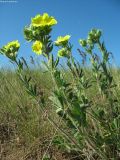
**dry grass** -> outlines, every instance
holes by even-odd
[[[48,152],[45,154],[53,160],[65,160],[76,159],[74,160],[80,159],[73,154],[71,155],[60,150],[57,147],[50,143],[53,137],[55,131],[53,127],[45,119],[45,115],[41,115],[38,106],[34,100],[29,97],[21,83],[14,72],[9,70],[1,70],[0,73],[0,159],[3,160],[41,160],[46,151]],[[50,102],[48,100],[49,93],[52,88],[51,80],[49,75],[38,70],[33,70],[28,73],[34,77],[34,81],[38,84],[40,90],[44,91],[46,95],[46,101],[48,101],[49,110],[47,111],[52,113],[54,118],[56,119],[52,110]],[[117,92],[118,100],[120,97],[120,70],[114,70],[114,78],[118,86],[116,94]],[[101,102],[96,95],[95,99],[95,103]],[[89,93],[94,94],[95,90]],[[101,103],[105,103],[102,100]]]

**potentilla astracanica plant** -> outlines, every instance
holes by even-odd
[[[93,160],[91,159],[111,160],[116,160],[120,159],[120,110],[119,103],[117,97],[114,93],[117,85],[115,83],[113,75],[109,66],[110,52],[106,48],[105,43],[101,39],[102,35],[102,31],[94,28],[90,31],[85,39],[80,39],[78,43],[79,43],[81,48],[78,50],[83,58],[85,57],[90,64],[89,67],[84,65],[79,61],[75,59],[75,56],[72,52],[73,46],[70,41],[71,35],[66,35],[58,36],[57,40],[52,40],[51,36],[51,32],[53,28],[57,23],[56,19],[46,13],[42,14],[39,14],[32,18],[29,25],[24,28],[24,36],[26,40],[31,43],[32,51],[39,56],[44,56],[45,60],[40,63],[43,63],[46,71],[50,74],[52,81],[53,87],[50,91],[50,95],[48,99],[52,105],[54,111],[56,115],[65,126],[62,129],[61,125],[54,120],[50,113],[47,114],[46,118],[50,124],[52,124],[56,130],[58,130],[60,133],[58,137],[54,136],[52,141],[53,145],[57,140],[57,145],[62,147],[66,150],[72,153],[74,151],[82,159]],[[49,106],[47,104],[43,93],[39,92],[39,87],[36,83],[31,83],[31,76],[23,74],[24,69],[24,62],[19,58],[17,56],[20,47],[20,43],[17,41],[13,41],[0,48],[0,53],[10,59],[17,67],[16,71],[17,75],[21,81],[27,92],[39,105],[40,112],[44,115],[47,111]],[[61,69],[63,59],[65,59],[67,67],[63,70],[63,66]],[[94,100],[94,96],[99,97],[100,102],[98,103]],[[93,97],[89,93],[95,88],[95,93]],[[70,75],[70,79],[68,80],[65,75],[66,75],[66,70]],[[94,53],[98,49],[101,55]],[[57,54],[54,53],[54,48],[57,48]]]

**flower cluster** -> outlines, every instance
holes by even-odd
[[[19,44],[18,40],[14,41],[12,41],[5,45],[0,49],[0,52],[5,55],[9,58],[13,60],[16,58],[17,54],[18,51],[20,47],[20,42]]]
[[[101,36],[101,31],[97,29],[93,29],[89,32],[87,42],[91,44],[92,43],[97,43],[99,40]]]
[[[52,51],[53,47],[52,41],[50,39],[50,33],[52,29],[51,27],[54,25],[58,24],[57,23],[56,19],[54,17],[50,16],[46,13],[45,13],[42,15],[39,14],[32,18],[31,19],[31,24],[27,27],[25,27],[24,31],[25,39],[28,41],[32,41],[34,42],[32,46],[32,51],[39,55],[42,54],[45,56],[47,55]],[[70,56],[71,46],[69,44],[70,35],[65,35],[67,36],[59,36],[55,42],[53,43],[57,46],[61,48],[60,49],[58,52],[58,56],[61,57],[68,57]]]
[[[79,42],[81,46],[86,48],[87,46],[87,50],[89,54],[91,51],[91,49],[93,49],[95,44],[98,43],[102,34],[101,30],[97,29],[92,29],[88,34],[88,35],[87,39],[80,39]]]
[[[42,15],[39,14],[32,18],[31,19],[31,24],[29,26],[25,27],[24,31],[25,39],[28,41],[32,41],[34,42],[32,46],[32,51],[36,53],[37,54],[43,54],[45,56],[50,53],[51,49],[52,51],[52,46],[50,38],[50,33],[52,29],[52,26],[56,24],[57,24],[57,22],[55,18],[51,16],[50,16],[46,13],[45,13]]]
[[[70,48],[68,44],[69,38],[70,40],[70,35],[65,35],[67,36],[59,36],[55,42],[56,47],[57,46],[62,47],[58,52],[58,57],[69,57],[70,55]]]

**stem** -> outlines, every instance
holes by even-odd
[[[55,122],[54,121],[51,117],[47,116],[47,118],[50,123],[51,124],[61,132],[65,137],[75,145],[81,150],[80,146],[78,144],[73,138],[72,136],[71,136],[58,126],[59,125]],[[40,106],[40,103],[38,101],[36,96],[32,96],[36,101]],[[40,108],[43,115],[45,112],[43,108],[41,106]],[[24,80],[24,78],[21,73],[22,72],[19,73],[20,77],[22,77]],[[17,61],[15,61],[18,67],[19,67],[19,65]],[[27,87],[26,85],[25,87]],[[29,89],[28,87],[27,89]]]

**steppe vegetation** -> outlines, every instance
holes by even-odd
[[[46,13],[42,15],[38,15],[31,19],[31,23],[24,28],[24,36],[26,40],[32,44],[32,51],[36,53],[39,56],[44,56],[44,60],[40,62],[42,67],[37,67],[37,68],[29,66],[24,58],[25,57],[19,58],[18,55],[20,44],[17,40],[10,42],[2,47],[0,47],[0,53],[8,58],[15,68],[14,70],[1,70],[0,74],[0,153],[1,159],[11,160],[15,159],[36,160],[100,160],[120,160],[120,77],[119,75],[120,71],[118,68],[114,68],[111,64],[112,53],[108,51],[102,38],[102,32],[98,29],[92,29],[88,34],[87,38],[79,40],[80,47],[76,52],[81,58],[80,62],[77,60],[72,52],[73,50],[73,46],[70,42],[70,35],[60,36],[53,42],[51,35],[52,27],[57,24],[57,20]],[[58,48],[57,56],[54,52],[54,47]],[[32,58],[32,63],[35,64],[34,58]],[[65,66],[61,63],[64,59]]]

